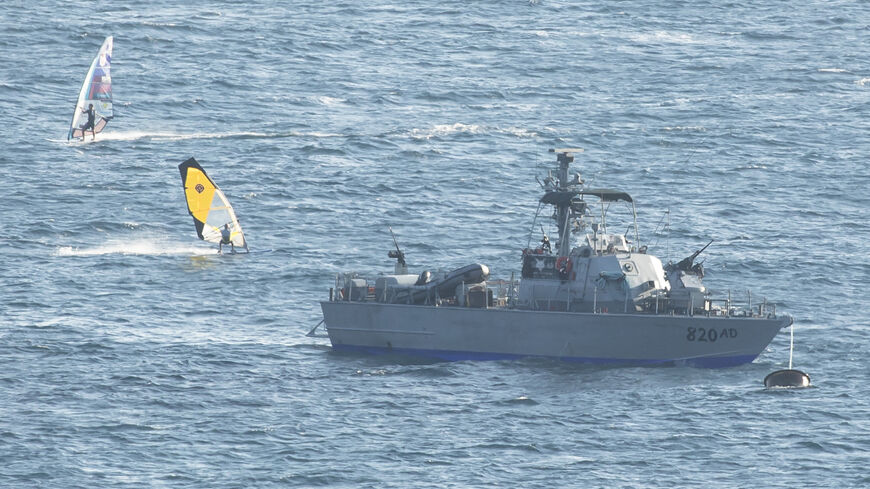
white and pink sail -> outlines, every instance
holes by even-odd
[[[113,118],[112,94],[110,69],[113,45],[113,37],[109,36],[104,41],[97,55],[92,62],[79,94],[68,135],[68,140],[72,138],[80,138],[84,136],[82,129],[88,121],[87,110],[92,103],[95,111],[94,132],[99,133],[105,128],[109,120]]]

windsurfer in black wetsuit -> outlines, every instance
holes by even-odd
[[[85,138],[85,132],[89,129],[91,129],[93,137],[92,141],[95,140],[95,110],[93,104],[89,104],[88,109],[81,109],[82,113],[87,113],[88,119],[86,123],[82,129],[82,140],[86,139]]]
[[[231,247],[231,253],[235,253],[234,245],[231,239],[231,233],[228,228],[228,224],[225,224],[224,228],[221,231],[221,239],[219,243],[219,253],[222,253],[222,244],[229,244]]]

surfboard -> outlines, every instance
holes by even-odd
[[[229,233],[229,238],[236,250],[243,249],[245,253],[249,252],[245,237],[241,226],[229,201],[223,193],[194,158],[190,158],[179,165],[186,200],[189,214],[192,216],[198,237],[202,240],[218,244],[222,238],[222,230],[227,229]]]
[[[91,64],[79,93],[69,130],[67,140],[84,137],[84,131],[82,130],[88,119],[86,111],[91,103],[94,107],[95,112],[94,133],[101,133],[113,116],[113,110],[110,67],[113,47],[113,37],[109,36],[105,39],[96,56]]]

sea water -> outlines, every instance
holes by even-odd
[[[69,488],[222,487],[869,487],[870,455],[868,288],[870,281],[870,169],[870,4],[848,1],[771,3],[626,1],[362,2],[6,1],[0,4],[0,196],[0,486]],[[788,365],[788,331],[783,331],[754,363],[729,369],[587,367],[540,360],[444,363],[332,353],[327,339],[305,335],[321,318],[319,307],[339,271],[390,272],[391,225],[414,273],[483,262],[504,280],[520,268],[520,250],[541,236],[530,228],[541,190],[534,179],[555,161],[548,147],[584,147],[573,165],[590,185],[627,190],[638,203],[641,241],[663,259],[679,260],[714,239],[702,256],[708,286],[718,294],[767,301],[795,318],[795,366],[813,376],[812,389],[765,391],[764,375]],[[193,155],[232,201],[252,249],[273,252],[229,256],[198,240],[187,212],[177,165]],[[112,66],[115,117],[95,141],[65,141],[81,81],[105,36],[116,36]],[[652,234],[658,224],[670,220],[670,233]]]

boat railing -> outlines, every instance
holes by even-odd
[[[777,318],[777,304],[774,302],[769,302],[764,296],[760,302],[753,303],[752,294],[750,290],[746,290],[746,300],[734,299],[731,289],[729,289],[726,298],[707,298],[712,306],[724,312],[726,316],[768,318]]]
[[[518,302],[519,280],[507,279],[490,280],[479,284],[462,284],[460,296],[441,297],[436,294],[421,295],[424,286],[391,286],[378,290],[375,281],[365,279],[354,273],[336,275],[335,286],[329,290],[329,301],[371,302],[456,307],[501,308],[524,308]],[[658,315],[710,316],[728,317],[777,318],[777,304],[766,299],[754,302],[751,292],[747,291],[744,300],[735,298],[730,289],[722,299],[707,293],[700,306],[695,306],[692,298],[670,298],[663,289],[655,293],[647,295],[634,312]],[[572,301],[550,299],[534,305],[533,309],[556,311],[571,311],[576,304]],[[594,313],[603,313],[629,312],[620,307],[611,310],[601,307],[592,307]]]
[[[718,297],[708,294],[703,298],[702,306],[694,306],[692,298],[676,298],[668,297],[665,293],[650,296],[642,305],[643,312],[668,315],[741,317],[764,318],[777,318],[777,304],[764,298],[760,302],[752,303],[751,292],[747,291],[746,300],[735,299],[729,290],[727,297]]]
[[[646,293],[643,300],[637,303],[638,312],[659,315],[709,316],[732,317],[777,318],[777,303],[769,302],[765,297],[759,302],[753,303],[751,292],[747,291],[745,300],[735,299],[730,290],[726,297],[718,297],[709,292],[702,297],[698,298],[692,296],[684,297],[674,297],[664,290],[660,289]]]

